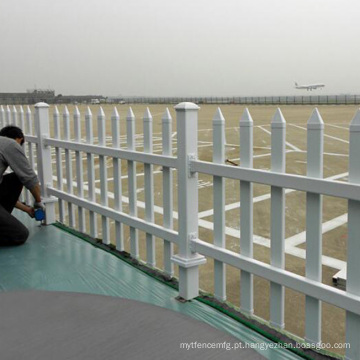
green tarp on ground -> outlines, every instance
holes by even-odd
[[[28,240],[23,246],[10,248],[0,247],[0,291],[7,291],[33,289],[52,291],[68,291],[121,297],[141,301],[176,311],[207,323],[234,336],[243,342],[269,344],[271,342],[238,322],[210,307],[195,300],[185,303],[181,303],[176,300],[177,291],[154,279],[114,256],[76,237],[53,226],[42,226],[21,213],[15,215],[28,226],[30,231],[30,236]],[[266,359],[300,359],[299,357],[283,349],[268,349],[259,351]]]

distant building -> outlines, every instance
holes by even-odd
[[[49,104],[58,104],[81,103],[95,103],[92,101],[96,98],[97,104],[106,102],[107,98],[101,95],[64,95],[60,94],[56,95],[54,90],[35,89],[31,89],[24,93],[0,93],[0,105],[28,105],[35,104],[39,102],[45,102]]]
[[[105,103],[107,98],[101,95],[65,95],[59,94],[54,98],[53,103],[58,104],[68,104],[73,103],[73,104],[77,103],[90,104],[96,104]]]
[[[13,105],[20,104],[33,104],[41,102],[53,103],[55,98],[55,90],[47,90],[35,89],[33,90],[28,90],[24,93],[0,93],[0,104],[15,104]]]

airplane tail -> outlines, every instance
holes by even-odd
[[[295,85],[297,88],[298,84],[295,80]]]

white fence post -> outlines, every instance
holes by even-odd
[[[163,167],[163,219],[164,227],[169,229],[173,229],[173,178],[172,169],[167,167]],[[167,108],[162,118],[162,135],[163,151],[163,155],[172,156],[172,118],[168,109]],[[172,243],[164,239],[164,271],[167,276],[172,277],[174,273],[174,265],[171,260],[171,258],[173,255],[173,243]]]
[[[284,189],[279,187],[271,187],[271,265],[284,269],[285,264],[285,202]],[[271,124],[271,170],[274,172],[284,173],[285,169],[286,155],[285,151],[286,135],[286,122],[279,108],[277,110]],[[270,288],[270,324],[275,327],[280,328],[284,328],[284,310],[285,306],[284,299],[284,287],[275,283],[271,283]]]
[[[190,165],[191,160],[197,158],[197,130],[198,112],[199,108],[196,104],[184,102],[175,106],[177,120],[178,152],[178,183],[179,243],[179,254],[173,256],[172,259],[175,264],[179,265],[179,296],[187,300],[197,297],[199,293],[199,265],[206,262],[205,257],[191,251],[190,243],[192,239],[198,239],[198,174],[191,172]]]
[[[322,282],[322,196],[318,194],[308,193],[306,195],[306,277],[312,280]],[[324,123],[316,107],[307,124],[307,177],[323,178],[323,141]],[[305,328],[305,340],[312,343],[321,343],[321,302],[317,299],[306,295]]]
[[[242,255],[252,258],[253,256],[253,183],[246,181],[240,181],[240,202],[241,206],[240,227],[241,234],[240,239],[240,251]],[[240,120],[240,166],[246,168],[253,168],[253,121],[247,108],[246,108]],[[253,275],[245,271],[241,271],[240,290],[240,306],[242,311],[249,315],[253,314]]]
[[[360,229],[360,201],[348,200],[348,245],[347,254],[347,278],[346,291],[351,294],[360,296],[360,268],[359,264],[360,252],[360,243],[359,239]],[[360,184],[360,110],[358,110],[350,125],[349,163],[349,183]],[[360,358],[360,316],[348,311],[346,313],[346,341],[351,347],[346,352],[346,360],[354,360]]]
[[[37,150],[37,168],[43,200],[46,205],[46,216],[45,223],[50,224],[55,222],[55,206],[56,198],[51,197],[48,195],[47,188],[52,186],[53,182],[52,177],[52,169],[51,148],[44,145],[44,139],[50,137],[49,118],[49,105],[45,103],[37,103],[35,106],[35,126],[38,143]]]
[[[214,245],[225,248],[225,178],[218,176],[214,176],[213,181],[213,197],[214,219]],[[224,164],[225,160],[225,120],[221,111],[219,107],[213,119],[213,163]],[[226,271],[225,264],[214,259],[214,294],[215,298],[221,301],[226,301]]]

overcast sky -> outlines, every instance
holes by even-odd
[[[33,88],[52,88],[59,94],[145,95],[150,96],[235,96],[304,94],[303,90],[294,90],[294,79],[302,84],[321,82],[326,84],[325,89],[314,92],[321,94],[360,93],[360,1],[354,0],[126,0],[0,0],[0,92],[20,92]]]

